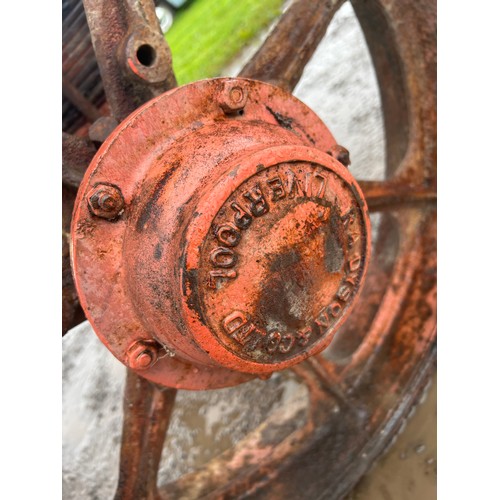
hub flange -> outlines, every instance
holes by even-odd
[[[147,103],[119,125],[98,152],[86,174],[77,198],[72,229],[72,260],[76,284],[83,307],[97,334],[118,359],[157,384],[186,389],[203,389],[229,386],[288,367],[324,349],[349,313],[363,281],[369,257],[370,233],[366,204],[357,183],[337,157],[345,154],[321,121],[308,107],[282,89],[252,80],[222,78],[197,82],[171,91]]]

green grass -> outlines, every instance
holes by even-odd
[[[171,29],[167,32],[166,37],[172,51],[174,71],[179,85],[205,78],[219,76],[221,71],[240,51],[247,44],[263,29],[271,23],[281,12],[283,0],[196,0],[187,8],[179,12]]]

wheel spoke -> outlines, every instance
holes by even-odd
[[[84,0],[84,6],[95,52],[108,103],[115,118],[121,121],[138,107],[160,93],[175,87],[176,82],[172,67],[170,50],[162,34],[155,12],[153,0],[122,1],[118,0]]]
[[[174,405],[177,389],[162,389],[137,375],[132,370],[127,370],[127,376],[124,400],[124,413],[119,477],[115,500],[150,500],[158,497],[157,488],[157,474],[166,433]]]
[[[274,84],[291,91],[298,82],[307,63],[322,39],[333,16],[345,0],[312,0],[307,2],[296,0],[284,14],[272,32],[257,52],[241,71],[239,76],[265,81]]]
[[[347,409],[357,413],[356,405],[349,401],[340,383],[340,379],[335,372],[334,365],[322,356],[322,353],[310,358],[309,358],[293,369],[300,377],[305,379],[306,383],[309,382],[305,374],[314,375],[315,386],[319,384],[320,389],[336,400],[337,404]],[[310,382],[308,383],[310,390],[313,388]]]
[[[394,209],[407,206],[412,206],[416,204],[424,204],[428,205],[436,203],[437,195],[435,190],[424,186],[403,182],[396,179],[385,181],[358,181],[367,202],[370,211],[374,212],[383,210]]]

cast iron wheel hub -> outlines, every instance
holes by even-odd
[[[202,81],[174,89],[148,102],[121,123],[104,143],[91,164],[80,187],[72,224],[72,257],[75,280],[83,308],[99,337],[117,358],[145,378],[166,386],[187,389],[227,387],[292,366],[326,348],[351,310],[363,281],[369,259],[370,231],[367,207],[359,187],[346,167],[349,158],[317,116],[299,100],[278,87],[253,80],[222,78]]]

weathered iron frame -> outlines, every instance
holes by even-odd
[[[157,387],[129,371],[127,378],[120,472],[116,499],[160,498],[241,497],[340,498],[347,493],[396,435],[410,409],[417,402],[435,362],[436,308],[436,9],[435,1],[351,0],[370,48],[381,92],[387,148],[387,181],[359,181],[371,212],[382,211],[382,219],[367,284],[349,326],[351,331],[365,332],[353,353],[339,363],[317,355],[292,369],[309,387],[311,402],[307,426],[270,444],[264,423],[246,441],[211,461],[205,469],[188,475],[158,490],[155,479],[176,391]],[[111,115],[118,122],[144,102],[175,85],[168,48],[160,35],[152,1],[84,0],[87,17]],[[310,2],[293,2],[267,39],[240,75],[272,83],[292,91],[342,1],[315,0]],[[96,149],[91,140],[66,134],[63,138],[63,182],[75,188]],[[157,67],[134,73],[127,65],[139,43],[149,43],[161,60]],[[94,108],[82,103],[84,114],[91,120],[99,119]],[[391,265],[387,264],[387,254],[393,255]],[[67,94],[71,93],[71,85],[65,85]]]

